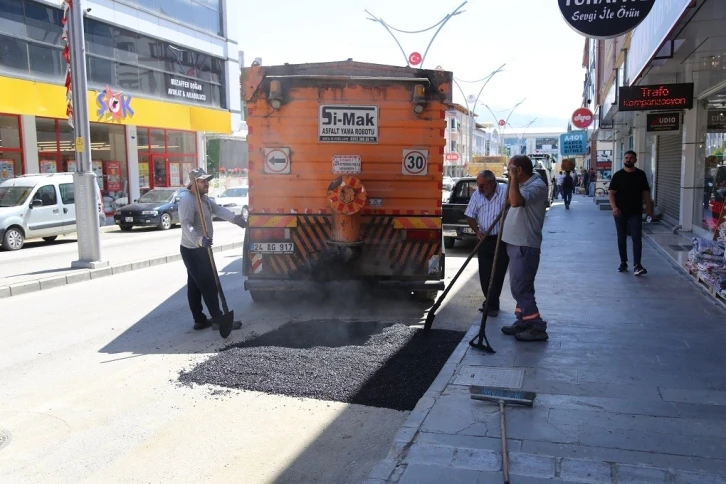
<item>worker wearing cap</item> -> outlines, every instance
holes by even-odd
[[[501,327],[503,334],[512,335],[519,341],[544,341],[548,340],[547,322],[542,319],[535,298],[535,281],[540,261],[540,250],[543,238],[542,231],[545,219],[548,187],[538,174],[534,172],[531,159],[524,155],[516,155],[510,159],[508,166],[509,180],[508,200],[511,207],[506,218],[502,234],[502,242],[506,243],[509,260],[509,274],[512,295],[517,305],[515,311],[516,320],[513,325]]]
[[[212,219],[213,215],[233,223],[243,228],[247,227],[246,221],[242,215],[236,215],[228,209],[221,207],[207,197],[209,186],[209,181],[213,176],[207,174],[204,169],[198,168],[190,172],[190,182],[187,188],[191,191],[182,198],[179,204],[179,214],[182,231],[180,252],[188,273],[187,292],[189,306],[194,319],[194,330],[200,330],[208,328],[213,325],[203,312],[202,299],[206,305],[212,319],[223,315],[219,305],[219,297],[212,265],[209,258],[208,249],[212,247],[213,229]],[[209,238],[204,236],[202,223],[196,198],[193,192],[195,189],[199,191],[204,218]],[[241,322],[235,321],[232,328],[238,330],[241,326]]]

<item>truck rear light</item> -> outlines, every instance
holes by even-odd
[[[259,242],[264,241],[276,241],[290,239],[291,237],[291,232],[289,228],[250,228],[250,240]]]
[[[412,230],[403,230],[403,239],[411,241],[432,241],[441,240],[441,231],[437,229],[435,230],[417,229]]]

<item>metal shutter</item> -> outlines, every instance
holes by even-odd
[[[658,136],[657,145],[656,178],[656,204],[662,212],[674,222],[679,221],[680,201],[680,190],[682,147],[682,135],[678,135]]]

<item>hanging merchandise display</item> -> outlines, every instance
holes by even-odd
[[[63,29],[62,34],[62,38],[64,45],[62,55],[66,63],[66,74],[64,84],[66,88],[66,106],[67,104],[66,114],[68,117],[68,123],[71,128],[74,128],[72,96],[71,63],[69,38],[68,35],[68,14],[73,5],[73,0],[63,0],[63,10],[62,25]]]

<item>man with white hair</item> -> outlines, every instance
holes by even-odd
[[[486,299],[489,287],[492,268],[496,265],[490,300],[485,302],[479,311],[483,311],[484,305],[488,303],[489,307],[488,314],[493,317],[497,317],[500,309],[500,296],[509,261],[505,244],[502,242],[495,262],[495,251],[497,238],[500,228],[500,224],[495,225],[491,232],[485,237],[484,231],[492,224],[504,207],[507,199],[507,189],[505,184],[498,183],[493,172],[489,170],[484,170],[479,173],[476,180],[478,190],[474,192],[465,211],[468,224],[477,236],[478,240],[483,240],[478,249],[479,274],[481,287]]]

